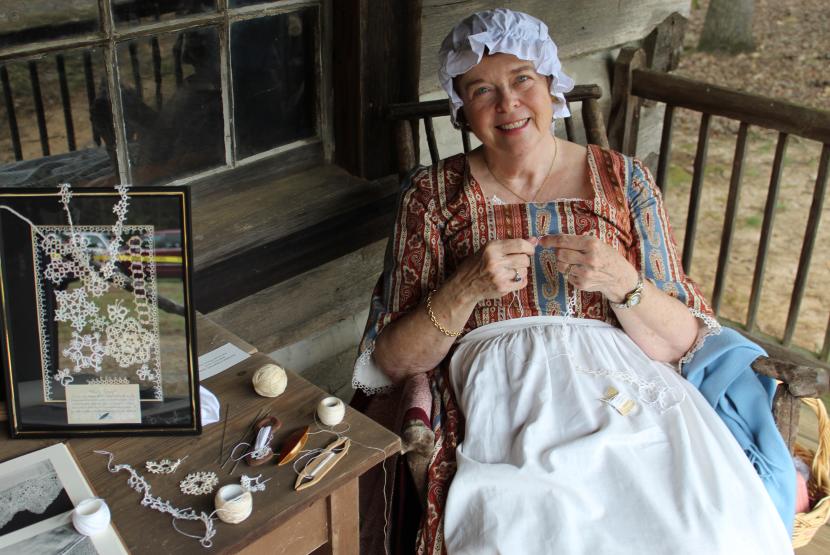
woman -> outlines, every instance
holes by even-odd
[[[426,372],[444,405],[443,448],[430,468],[430,506],[418,542],[432,552],[444,538],[448,552],[605,553],[791,552],[787,530],[749,460],[703,397],[677,373],[678,364],[692,353],[697,342],[719,327],[696,285],[682,273],[660,196],[647,169],[640,162],[593,146],[586,148],[554,137],[552,119],[568,115],[563,95],[573,83],[562,71],[546,26],[531,16],[502,9],[474,14],[457,25],[442,44],[440,78],[452,104],[454,122],[468,127],[483,144],[467,156],[457,155],[416,173],[403,194],[386,272],[376,296],[355,372],[355,384],[370,392]],[[455,401],[465,420],[462,434]]]

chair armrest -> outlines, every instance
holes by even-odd
[[[758,373],[781,381],[785,383],[789,392],[796,397],[818,397],[830,392],[830,375],[826,369],[793,363],[761,356],[752,363],[753,370]]]

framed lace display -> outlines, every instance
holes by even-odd
[[[120,434],[199,433],[198,378],[190,276],[191,254],[189,191],[186,187],[156,187],[74,190],[66,184],[55,190],[0,189],[0,297],[3,313],[3,365],[12,437]]]
[[[95,496],[66,445],[59,443],[0,464],[0,554],[52,553],[101,554],[127,554],[126,550],[111,523],[92,536],[81,535],[74,527],[72,521],[72,512],[78,504]]]

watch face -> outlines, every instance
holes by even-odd
[[[635,306],[640,303],[641,297],[641,293],[637,292],[630,295],[625,304],[629,307],[631,307]]]

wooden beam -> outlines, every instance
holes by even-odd
[[[640,97],[667,103],[680,107],[729,118],[826,143],[830,143],[830,111],[804,107],[788,102],[760,96],[702,82],[687,78],[646,69],[634,69],[632,77],[632,94]]]

